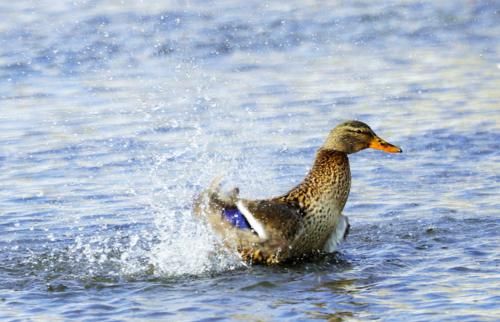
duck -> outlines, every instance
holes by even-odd
[[[402,153],[401,148],[388,142],[380,137],[365,123],[355,120],[349,120],[338,125],[330,131],[323,145],[317,150],[314,162],[309,172],[300,183],[285,194],[267,199],[252,200],[239,197],[239,187],[222,193],[220,178],[214,180],[211,185],[195,198],[193,210],[197,216],[204,218],[225,246],[236,251],[244,263],[273,265],[283,263],[301,261],[322,254],[335,252],[342,241],[347,237],[350,227],[348,219],[342,212],[347,201],[351,185],[351,175],[348,155],[369,148],[391,153]]]

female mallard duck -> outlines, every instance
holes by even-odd
[[[400,148],[389,143],[377,136],[369,126],[359,121],[347,121],[337,126],[331,131],[322,147],[318,150],[313,167],[301,183],[284,195],[270,199],[260,200],[249,200],[238,198],[239,191],[236,187],[230,194],[221,194],[219,184],[214,184],[200,195],[195,202],[195,212],[199,215],[204,214],[215,231],[222,236],[225,245],[237,249],[245,261],[256,263],[276,264],[285,261],[303,258],[323,252],[334,252],[342,239],[346,236],[349,226],[347,218],[341,214],[349,194],[351,179],[349,164],[347,155],[368,148],[376,149],[391,153],[403,152]]]

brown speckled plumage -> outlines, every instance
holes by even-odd
[[[312,251],[321,251],[335,224],[347,200],[350,188],[351,178],[348,158],[346,153],[332,150],[320,149],[317,153],[313,167],[302,183],[283,196],[277,198],[277,200],[287,203],[296,204],[303,210],[303,238],[296,239],[292,245],[289,256],[296,257],[303,256]]]
[[[345,236],[348,228],[347,218],[341,215],[348,197],[351,181],[348,155],[369,147],[390,152],[401,152],[401,150],[378,137],[366,124],[358,121],[349,121],[339,125],[331,131],[324,145],[318,150],[313,166],[308,174],[300,184],[282,196],[264,200],[248,200],[239,198],[238,188],[226,195],[220,193],[218,185],[214,184],[197,198],[194,209],[196,214],[205,216],[210,224],[218,234],[222,236],[226,246],[236,249],[244,261],[256,263],[275,264],[288,260],[305,258],[326,251],[334,251],[338,242]],[[238,209],[248,221],[253,229],[237,229],[222,217],[223,209]]]

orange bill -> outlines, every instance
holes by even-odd
[[[389,143],[377,136],[375,136],[371,141],[369,147],[375,149],[390,153],[401,153],[402,149],[396,146]]]

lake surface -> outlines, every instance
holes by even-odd
[[[5,1],[0,4],[0,319],[8,321],[84,320],[249,321],[353,321],[362,320],[404,321],[496,321],[500,315],[500,3],[496,1],[244,1],[72,1]],[[404,149],[402,155],[390,155],[377,151],[363,151],[350,157],[354,184],[344,214],[351,218],[351,233],[338,254],[314,262],[282,267],[244,266],[235,254],[221,248],[215,234],[191,215],[192,199],[217,176],[223,175],[226,188],[239,186],[245,198],[262,198],[286,192],[304,177],[329,130],[345,119],[359,119],[369,124],[382,137]]]

